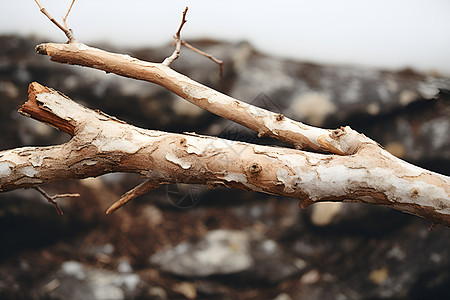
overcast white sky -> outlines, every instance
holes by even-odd
[[[345,0],[287,1],[283,0],[261,1],[230,0],[226,1],[199,0],[195,1],[176,0],[166,1],[133,0],[77,0],[68,19],[69,27],[73,28],[77,38],[82,42],[105,41],[116,45],[141,46],[152,46],[168,43],[178,27],[184,6],[189,6],[188,21],[183,30],[184,39],[205,37],[233,41],[247,40],[262,52],[278,56],[324,63],[366,65],[392,69],[411,67],[423,71],[435,70],[450,76],[450,0]],[[20,33],[43,36],[52,41],[65,41],[65,36],[41,14],[34,0],[0,0],[0,34]],[[56,18],[61,18],[72,0],[40,0]]]

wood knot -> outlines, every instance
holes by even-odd
[[[255,162],[247,166],[247,171],[250,175],[254,176],[261,172],[262,170],[262,166]]]
[[[46,46],[45,44],[40,44],[36,46],[35,49],[36,52],[41,55],[47,55]]]
[[[276,121],[281,121],[285,119],[283,118],[285,118],[283,114],[276,114]]]
[[[410,192],[410,196],[411,198],[416,197],[419,195],[419,190],[415,188],[413,188]]]
[[[342,127],[338,129],[336,129],[331,131],[331,134],[332,138],[337,138],[345,134],[346,132],[345,133],[345,129],[346,128]]]

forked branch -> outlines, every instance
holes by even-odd
[[[19,110],[26,115],[51,125],[73,136],[66,144],[47,147],[29,147],[0,151],[0,192],[29,187],[59,180],[97,176],[112,172],[132,172],[140,174],[148,180],[124,195],[109,208],[108,213],[115,211],[130,200],[164,183],[183,183],[204,184],[211,188],[222,186],[299,198],[301,208],[322,201],[352,201],[387,206],[423,217],[435,223],[442,223],[450,227],[450,178],[417,167],[400,160],[381,148],[377,143],[348,127],[329,130],[306,125],[283,116],[251,105],[218,92],[172,70],[169,66],[178,56],[182,41],[180,36],[187,12],[186,8],[179,28],[175,36],[176,48],[173,54],[162,63],[145,62],[126,55],[111,53],[79,43],[59,44],[48,43],[36,46],[37,53],[50,56],[52,61],[89,67],[131,78],[152,82],[164,87],[192,103],[213,113],[257,131],[259,136],[270,136],[297,147],[293,149],[257,145],[230,141],[192,134],[175,134],[137,128],[101,113],[95,112],[75,103],[61,94],[36,83],[30,84],[29,99]],[[327,155],[302,151],[300,149],[331,153]],[[51,20],[50,15],[36,0],[42,11]]]
[[[318,154],[294,149],[256,145],[191,134],[176,134],[138,128],[101,113],[85,108],[60,93],[32,82],[29,91],[29,101],[20,109],[24,114],[63,130],[74,127],[73,138],[65,144],[47,147],[24,147],[0,152],[0,191],[6,191],[34,186],[59,180],[91,177],[113,172],[135,172],[149,180],[127,193],[109,209],[110,213],[130,200],[162,184],[173,183],[204,184],[211,188],[219,186],[281,195],[299,199],[301,208],[320,201],[352,201],[386,206],[421,216],[435,223],[450,225],[450,178],[411,165],[395,157],[372,143],[363,145],[356,154],[347,156]]]
[[[62,30],[68,39],[68,43],[72,43],[76,42],[72,29],[69,29],[66,22],[68,16],[70,12],[75,1],[76,0],[72,0],[71,4],[66,14],[63,18],[63,25],[56,20],[42,4],[39,0],[35,0],[35,1],[39,8],[42,13],[52,22],[61,30]]]
[[[181,31],[184,25],[187,21],[186,16],[188,10],[187,6],[183,12],[182,20],[178,29],[174,36],[175,42],[174,40],[175,49],[171,56],[167,57],[162,63],[163,65],[168,66],[179,57],[181,48],[182,45],[195,52],[199,54],[208,58],[219,65],[220,74],[219,75],[221,78],[223,75],[223,61],[216,58],[210,54],[200,50],[185,41],[181,39]]]
[[[54,206],[57,211],[59,215],[63,215],[63,211],[62,210],[59,206],[57,202],[55,200],[60,198],[73,197],[80,197],[80,194],[77,193],[73,194],[57,194],[53,196],[51,196],[44,191],[44,190],[39,187],[34,186],[32,188],[42,195],[48,202]]]

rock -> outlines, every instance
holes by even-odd
[[[74,261],[68,261],[62,264],[61,268],[42,285],[37,291],[40,296],[53,299],[81,299],[112,300],[133,299],[142,294],[141,280],[139,275],[131,273],[122,274],[100,269],[93,268]]]
[[[195,243],[184,242],[172,248],[166,249],[152,255],[150,259],[151,263],[159,266],[162,271],[189,277],[202,277],[220,274],[233,274],[241,272],[250,268],[253,264],[253,260],[250,254],[249,249],[250,238],[247,234],[238,231],[216,230],[207,234],[205,238]]]
[[[447,299],[450,294],[443,286],[450,283],[449,269],[450,257],[447,250],[450,239],[448,230],[442,227],[438,228],[431,232],[424,228],[415,227],[423,223],[417,221],[390,231],[386,235],[345,237],[335,233],[331,234],[327,233],[320,234],[312,233],[299,237],[295,244],[294,249],[298,256],[306,260],[308,264],[317,266],[301,276],[300,284],[293,292],[298,300],[306,297],[313,300],[318,299],[392,299],[396,298],[419,299]],[[313,246],[311,242],[316,239],[317,243]]]
[[[150,298],[152,300],[164,300],[168,299],[168,296],[166,291],[161,287],[155,286],[157,287],[152,287],[148,289],[147,294],[149,299]]]
[[[194,243],[184,242],[168,249],[163,250],[151,256],[150,261],[159,267],[162,271],[186,277],[205,277],[213,275],[227,275],[241,278],[246,281],[264,281],[270,283],[276,283],[299,273],[307,266],[303,260],[288,255],[281,249],[275,241],[263,238],[260,234],[252,234],[241,231],[215,230],[208,233],[204,238]]]
[[[243,280],[261,282],[265,282],[271,284],[275,284],[287,279],[295,275],[301,274],[306,269],[308,265],[306,261],[298,257],[290,255],[281,248],[278,243],[272,240],[261,237],[253,241],[251,250],[252,256],[255,262],[252,268],[242,274]]]

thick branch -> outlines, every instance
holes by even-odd
[[[334,130],[327,130],[306,125],[287,118],[281,114],[277,114],[251,105],[228,96],[203,85],[181,74],[162,64],[142,61],[127,55],[115,54],[87,46],[80,43],[60,44],[48,43],[36,46],[37,53],[50,56],[51,60],[57,62],[85,66],[98,69],[123,76],[155,83],[166,88],[192,103],[215,114],[243,125],[258,132],[258,136],[270,136],[292,145],[299,149],[308,149],[344,155],[350,155],[355,153],[365,144],[377,145],[375,142],[347,126]]]
[[[176,134],[140,129],[79,105],[59,93],[33,82],[30,99],[21,111],[41,120],[41,116],[55,115],[44,119],[57,128],[74,127],[72,140],[62,145],[47,147],[25,147],[0,152],[0,191],[7,191],[70,178],[84,178],[114,172],[133,172],[159,183],[188,183],[205,184],[210,187],[221,186],[262,192],[298,198],[302,207],[321,201],[348,201],[369,203],[387,206],[424,217],[435,223],[450,225],[450,178],[411,165],[393,156],[372,143],[363,145],[356,154],[347,156],[316,154],[293,149],[256,145],[191,134]]]

